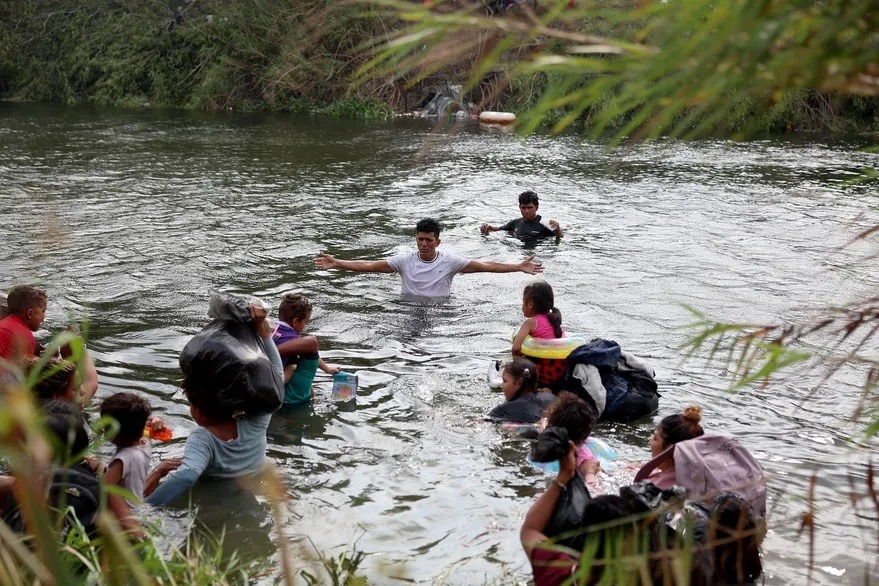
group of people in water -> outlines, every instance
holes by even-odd
[[[32,390],[59,448],[54,465],[124,489],[127,499],[109,491],[106,503],[124,529],[136,537],[143,537],[137,518],[141,505],[167,506],[185,496],[201,477],[232,478],[258,473],[264,464],[271,413],[239,414],[215,399],[210,374],[196,369],[186,373],[182,385],[196,429],[187,437],[182,456],[151,465],[150,436],[166,430],[164,421],[153,416],[147,399],[126,391],[101,398],[99,414],[115,422],[114,453],[104,465],[93,458],[71,461],[70,457],[84,454],[89,440],[81,410],[91,403],[98,388],[97,372],[85,346],[72,344],[45,351],[33,336],[44,320],[48,297],[42,289],[18,284],[7,292],[0,321],[0,386],[18,386],[36,369],[44,372]],[[512,359],[501,368],[502,402],[487,414],[489,420],[533,424],[562,442],[558,473],[528,512],[521,528],[521,543],[530,561],[537,586],[566,583],[575,575],[575,583],[590,583],[601,574],[601,567],[580,575],[580,556],[575,550],[560,548],[548,527],[559,502],[578,482],[591,498],[575,529],[612,528],[585,539],[600,549],[610,548],[610,540],[644,528],[644,504],[616,495],[601,495],[599,461],[585,444],[598,419],[595,403],[583,396],[548,386],[546,373],[522,352],[526,339],[553,340],[567,337],[551,286],[543,280],[526,285],[521,303],[524,320],[512,339]],[[482,272],[539,274],[544,268],[529,257],[516,264],[472,259],[439,250],[441,226],[435,219],[424,218],[415,225],[417,251],[380,260],[343,260],[322,252],[314,260],[315,268],[400,274],[403,295],[435,298],[449,296],[455,275]],[[296,404],[310,401],[316,371],[339,372],[320,358],[317,338],[303,334],[312,316],[312,303],[302,294],[288,294],[280,301],[278,324],[271,326],[266,308],[254,305],[248,308],[251,327],[261,341],[272,369],[283,385],[278,387],[279,403]],[[487,223],[479,228],[484,235],[501,229],[525,240],[548,237],[563,238],[562,228],[552,219],[546,226],[537,212],[540,200],[529,190],[519,196],[520,217],[497,228]],[[719,570],[728,560],[711,564],[714,574],[700,573],[702,583],[727,583],[755,579],[760,573],[757,536],[723,550],[722,555],[732,558],[733,575]],[[702,436],[700,409],[692,407],[662,420],[649,444],[654,457],[675,444]],[[0,478],[0,506],[5,519],[16,511],[16,477],[11,474]],[[659,489],[670,489],[675,480],[674,459],[649,477]],[[661,568],[650,567],[655,578]],[[587,547],[581,538],[576,547]]]

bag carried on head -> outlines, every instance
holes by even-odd
[[[215,319],[189,341],[181,352],[179,360],[181,369],[186,376],[192,376],[202,385],[216,393],[216,400],[233,414],[243,412],[249,415],[256,415],[274,412],[281,406],[283,398],[283,380],[275,370],[266,352],[263,340],[254,332],[248,310],[249,302],[242,298],[214,293],[211,298],[208,316]]]
[[[697,499],[700,495],[733,492],[746,500],[757,517],[766,518],[766,481],[762,467],[744,446],[734,438],[717,434],[706,434],[699,437],[674,444],[643,466],[635,476],[635,482],[647,479],[651,472],[673,457],[674,464],[675,483],[689,489],[691,498]]]
[[[544,532],[548,537],[553,538],[555,542],[576,549],[581,548],[585,533],[582,529],[584,511],[591,498],[583,477],[578,470],[565,487],[553,510]],[[536,462],[544,463],[561,460],[568,452],[569,444],[567,429],[559,427],[548,427],[539,434],[528,459]]]

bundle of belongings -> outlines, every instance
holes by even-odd
[[[575,393],[595,408],[600,420],[618,422],[629,422],[654,412],[658,409],[659,393],[653,369],[640,359],[629,353],[622,351],[619,345],[613,341],[596,338],[572,351],[567,358],[567,371],[561,383],[561,389]]]

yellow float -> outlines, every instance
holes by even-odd
[[[552,339],[544,339],[527,336],[522,344],[521,353],[526,357],[553,360],[562,360],[567,358],[573,350],[582,345],[587,343],[584,337],[574,336]]]

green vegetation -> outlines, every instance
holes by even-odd
[[[678,2],[578,1],[572,10],[563,2],[539,1],[536,15],[525,4],[503,16],[491,15],[482,1],[434,0],[426,10],[420,2],[386,0],[337,2],[326,0],[157,0],[149,2],[90,0],[6,0],[0,4],[0,99],[104,104],[130,107],[157,106],[212,110],[266,110],[308,112],[347,118],[381,118],[415,108],[432,88],[469,81],[463,98],[485,109],[530,111],[521,128],[529,131],[546,124],[557,131],[571,125],[585,125],[596,134],[611,133],[655,135],[662,128],[686,136],[702,133],[804,130],[871,131],[879,129],[879,105],[869,64],[875,62],[876,14],[869,11],[869,3],[756,2],[737,9],[701,2],[689,3],[682,13]],[[821,66],[805,70],[796,55],[826,53]],[[371,64],[374,47],[391,38]],[[666,100],[686,107],[673,110],[661,104]],[[724,96],[706,110],[708,96]],[[833,21],[833,31],[820,27]]]
[[[6,99],[76,103],[87,102],[135,107],[147,105],[214,110],[256,110],[315,111],[341,117],[386,118],[399,100],[397,88],[375,83],[352,88],[349,79],[366,57],[357,47],[365,40],[384,31],[387,24],[370,10],[349,4],[312,0],[297,2],[270,0],[137,2],[93,0],[72,3],[61,0],[22,0],[0,4],[0,95]]]

